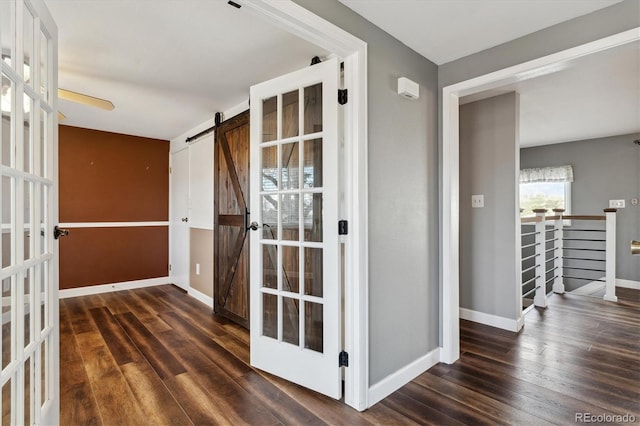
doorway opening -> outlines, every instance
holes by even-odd
[[[442,357],[443,361],[451,363],[458,359],[460,354],[459,341],[460,296],[459,291],[460,272],[459,267],[459,247],[460,187],[459,174],[460,170],[459,153],[459,105],[462,97],[500,88],[516,82],[555,72],[568,61],[639,40],[638,29],[633,29],[625,32],[557,53],[452,85],[443,88],[443,211],[442,277],[443,325],[442,342],[443,346]],[[512,300],[514,308],[521,312],[521,294],[514,292]],[[516,330],[521,327],[522,315],[514,321]],[[514,217],[520,215],[514,203]],[[519,246],[519,241],[513,240],[513,248]],[[519,281],[521,277],[514,277],[514,281]],[[515,230],[514,235],[519,235],[519,230]],[[520,182],[512,182],[516,185]]]

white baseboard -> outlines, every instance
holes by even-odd
[[[460,318],[466,320],[514,332],[517,332],[521,329],[523,322],[520,324],[518,320],[502,317],[464,308],[460,308]]]
[[[370,407],[388,396],[408,383],[421,374],[440,362],[440,356],[441,348],[439,347],[388,376],[369,388],[368,402]]]
[[[187,294],[188,292],[188,295],[194,298],[212,308],[213,308],[213,298],[195,289],[191,288],[189,288]]]
[[[619,287],[633,289],[640,290],[640,281],[636,281],[630,280],[620,279],[616,278],[616,286]]]
[[[163,277],[139,280],[115,283],[89,286],[69,289],[61,289],[59,292],[59,298],[63,299],[73,297],[91,295],[117,291],[133,289],[154,286],[169,284],[171,283],[169,277]]]

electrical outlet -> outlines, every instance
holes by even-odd
[[[636,206],[639,204],[639,199],[637,198],[632,198],[631,201],[631,205]]]
[[[472,195],[472,208],[483,208],[484,206],[484,195]]]
[[[609,200],[609,208],[625,208],[625,200]]]

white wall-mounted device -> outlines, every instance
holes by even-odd
[[[404,97],[408,99],[415,100],[419,98],[419,84],[405,77],[399,77],[398,80],[398,86],[397,90],[399,95]]]

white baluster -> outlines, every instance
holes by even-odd
[[[606,282],[604,300],[615,302],[617,302],[617,297],[615,293],[616,269],[616,215],[617,209],[604,209],[606,220],[606,241],[605,245],[606,249],[606,256],[605,265],[606,273],[605,280]]]
[[[553,212],[556,214],[557,218],[554,223],[554,237],[556,240],[554,244],[554,255],[555,259],[554,264],[554,270],[553,293],[564,294],[565,288],[562,275],[563,275],[563,234],[564,222],[563,217],[564,209],[553,209]]]
[[[537,307],[547,308],[547,302],[545,278],[545,269],[546,263],[545,248],[546,234],[545,215],[548,209],[533,209],[534,212],[538,220],[535,225],[535,229],[536,233],[535,237],[536,247],[535,245],[536,262],[537,268],[535,272],[536,279],[535,284],[536,289],[534,299],[534,305]]]

